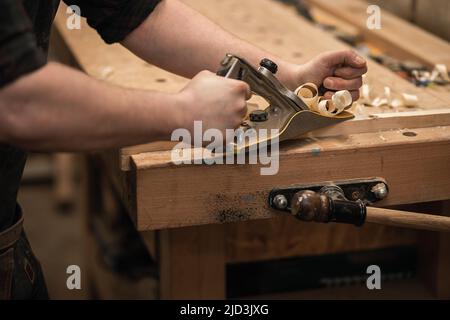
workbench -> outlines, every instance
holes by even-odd
[[[389,181],[390,195],[377,205],[384,207],[434,201],[433,210],[450,212],[445,200],[450,199],[450,91],[443,89],[418,88],[370,60],[367,80],[375,91],[382,92],[386,85],[395,93],[407,92],[419,96],[420,107],[412,110],[402,109],[384,116],[384,121],[374,120],[358,133],[346,132],[344,126],[321,135],[282,143],[280,147],[280,170],[276,176],[260,176],[260,165],[188,165],[176,166],[171,163],[170,151],[174,144],[169,142],[150,143],[97,154],[91,164],[88,210],[106,210],[95,201],[108,188],[130,216],[152,255],[158,261],[160,276],[156,294],[161,298],[226,298],[226,265],[231,264],[303,256],[310,256],[408,245],[420,247],[420,276],[436,297],[450,297],[450,239],[448,235],[368,224],[361,228],[345,225],[324,225],[303,223],[275,213],[267,206],[267,196],[271,188],[301,183],[380,177]],[[345,49],[349,47],[303,19],[291,8],[273,0],[221,1],[183,0],[188,4],[229,31],[281,57],[302,64],[323,51]],[[81,30],[69,30],[65,27],[66,9],[61,7],[56,20],[54,39],[60,59],[96,78],[126,87],[176,92],[189,81],[143,62],[119,45],[108,46],[83,22]],[[445,42],[383,11],[387,29],[371,30],[360,27],[365,21],[365,7],[357,1],[315,1],[321,10],[334,10],[333,14],[365,36],[405,57],[417,59],[429,65],[443,63],[450,67],[450,45]],[[98,283],[101,276],[93,272],[89,278]],[[350,20],[349,12],[358,19]],[[417,46],[416,35],[422,43]],[[434,49],[426,51],[428,44]]]

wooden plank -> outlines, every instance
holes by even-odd
[[[313,131],[306,135],[313,138],[338,136],[362,133],[379,132],[389,130],[410,129],[450,125],[450,109],[435,109],[437,110],[407,111],[391,113],[376,113],[358,116],[354,119],[328,127]],[[146,145],[141,145],[124,149],[121,155],[120,166],[122,171],[127,171],[131,170],[130,158],[134,154],[149,152],[169,150],[174,148],[179,142],[160,142]],[[367,108],[367,112],[371,111],[374,108]]]
[[[376,132],[380,132],[388,130],[411,129],[450,125],[450,109],[440,109],[436,110],[416,111],[407,112],[389,113],[373,114],[369,116],[361,116],[355,119],[332,126],[311,132],[310,135],[314,137],[329,137],[341,135],[346,135],[362,133]]]
[[[359,228],[354,226],[334,224],[324,224],[304,223],[291,217],[277,217],[269,220],[257,220],[226,224],[226,261],[234,263],[285,258],[297,256],[304,256],[339,253],[374,249],[384,247],[415,245],[417,238],[417,232],[413,230],[408,230],[383,226],[369,225]]]
[[[310,13],[316,22],[328,26],[332,26],[336,27],[339,32],[337,34],[344,33],[349,36],[353,37],[355,39],[362,40],[362,34],[360,30],[354,26],[342,20],[337,18],[332,14],[321,9],[313,6],[314,7],[310,7]],[[332,34],[336,35],[336,33]]]
[[[322,138],[284,146],[280,152],[280,163],[278,175],[270,176],[260,176],[260,165],[245,166],[241,165],[190,165],[176,166],[170,163],[170,152],[160,152],[140,154],[132,156],[136,169],[137,226],[140,230],[169,228],[192,225],[210,224],[266,218],[275,216],[267,206],[267,193],[274,187],[300,183],[361,178],[376,176],[384,177],[390,185],[390,196],[385,200],[380,202],[380,206],[447,199],[450,194],[450,127],[414,129],[415,136],[405,136],[403,131],[389,131],[378,134],[369,133],[331,138]]]
[[[450,6],[450,2],[447,0],[435,0],[431,1],[427,0],[416,0],[417,2],[416,10],[415,15],[415,22],[422,27],[427,30],[435,34],[448,41],[450,41],[450,30],[449,26]]]
[[[365,0],[369,5],[373,4],[378,5],[384,9],[389,11],[394,14],[406,20],[411,21],[414,19],[415,12],[413,2],[415,0],[394,0],[396,1],[388,0]],[[425,0],[428,1],[430,0]]]
[[[399,57],[408,58],[412,57],[417,60],[431,67],[438,63],[445,64],[450,70],[450,45],[445,41],[427,32],[422,29],[394,16],[394,15],[382,9],[382,25],[381,29],[370,30],[367,26],[367,20],[368,16],[367,11],[368,4],[362,1],[356,0],[338,0],[334,1],[320,0],[308,0],[308,2],[324,10],[332,13],[336,16],[356,26],[363,32],[367,39],[375,43],[386,50],[386,53]]]
[[[159,231],[160,242],[160,275],[161,279],[160,298],[165,299],[225,299],[225,260],[224,231],[223,226],[217,225],[215,226],[203,226]]]

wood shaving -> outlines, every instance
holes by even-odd
[[[446,65],[442,64],[436,64],[434,68],[430,73],[429,71],[413,70],[412,73],[413,76],[418,82],[425,83],[433,82],[438,83],[442,83],[446,84],[450,83],[450,79]]]
[[[398,111],[398,109],[403,107],[412,108],[418,107],[419,103],[419,98],[415,95],[405,93],[401,93],[399,97],[395,97],[390,87],[384,87],[384,91],[383,95],[375,97],[374,99],[371,99],[370,92],[371,94],[371,89],[368,84],[364,84],[360,90],[361,99],[359,101],[358,105],[362,104],[363,105],[368,107],[372,107],[379,108],[384,106],[392,108]]]
[[[110,66],[105,66],[107,67],[102,68],[100,74],[101,79],[107,80],[105,79],[107,79],[114,73],[114,69]]]
[[[324,116],[332,117],[337,115],[341,113],[352,105],[352,97],[349,91],[345,90],[339,91],[333,95],[331,100],[328,100],[323,97],[318,95],[318,89],[316,85],[312,83],[307,83],[295,89],[295,92],[311,110],[316,112]]]
[[[431,81],[441,80],[446,82],[450,82],[450,78],[448,74],[448,71],[446,65],[442,64],[436,64],[434,69],[431,74]]]

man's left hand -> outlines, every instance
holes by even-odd
[[[341,90],[349,90],[354,101],[359,100],[359,90],[362,85],[362,77],[367,71],[367,64],[365,59],[352,50],[338,51],[328,52],[321,54],[307,63],[302,65],[298,65],[292,69],[291,77],[292,81],[290,87],[296,87],[307,82],[311,82],[317,85],[318,87],[322,85],[328,90],[324,95],[325,98],[330,99],[334,92]]]

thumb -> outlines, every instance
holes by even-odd
[[[329,52],[322,54],[321,58],[323,62],[329,67],[334,67],[340,65],[347,65],[356,68],[361,68],[366,66],[366,60],[353,50],[345,50],[343,51],[337,51]]]

